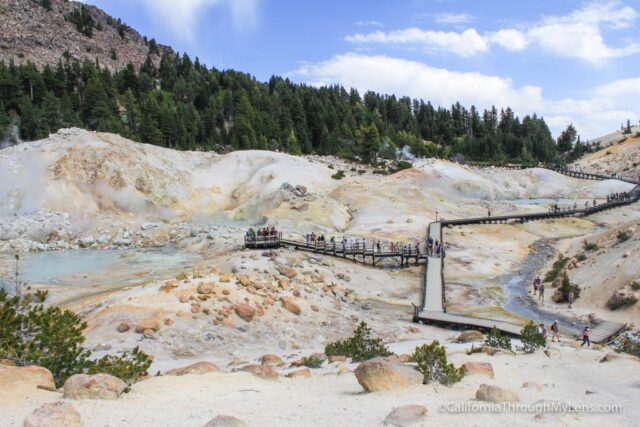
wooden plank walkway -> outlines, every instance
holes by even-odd
[[[436,311],[424,310],[420,310],[415,313],[414,322],[419,323],[430,324],[442,327],[452,327],[455,329],[474,329],[483,332],[487,332],[494,326],[502,332],[508,335],[516,337],[520,335],[522,325],[515,324],[507,322],[473,317]]]

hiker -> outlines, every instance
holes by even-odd
[[[347,257],[346,256],[346,251],[347,241],[346,237],[343,236],[342,242],[342,246],[343,256]]]
[[[491,211],[489,208],[487,211],[487,217],[489,217],[490,219],[491,215]]]
[[[395,253],[396,249],[395,247],[395,243],[393,242],[391,242],[390,245],[390,251],[393,253]]]
[[[593,199],[593,207],[596,207],[597,203],[596,199]]]
[[[539,301],[542,303],[544,303],[544,297],[545,285],[541,283],[539,286]]]
[[[536,296],[539,289],[539,287],[541,283],[538,276],[533,282],[533,293],[534,297]]]
[[[582,337],[583,341],[581,345],[582,348],[586,343],[589,348],[590,346],[590,330],[589,326],[585,326],[582,333]]]
[[[540,333],[542,334],[544,339],[546,340],[548,336],[548,333],[546,328],[543,323],[540,323],[538,328]]]
[[[557,339],[558,342],[560,342],[559,335],[559,327],[558,322],[556,319],[550,327],[552,339],[552,343],[553,342]]]
[[[378,253],[381,253],[381,244],[379,240],[378,240],[376,244],[376,248]]]
[[[576,211],[577,209],[577,202],[574,202],[573,210]]]
[[[575,294],[573,288],[569,291],[568,297],[567,295],[568,303],[569,303],[568,306],[569,310],[571,308],[572,304],[575,300]]]

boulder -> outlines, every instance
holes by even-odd
[[[197,362],[187,366],[180,368],[173,369],[166,372],[166,375],[177,376],[181,376],[191,374],[196,375],[200,375],[209,373],[214,372],[222,372],[222,370],[216,365],[210,362],[203,361]]]
[[[494,372],[491,364],[484,362],[466,362],[468,363],[463,363],[461,367],[462,367],[465,372],[465,375],[480,375],[485,376],[489,378],[494,378]]]
[[[486,338],[485,337],[484,335],[478,331],[474,330],[467,330],[469,331],[464,331],[456,338],[456,342],[463,343],[471,342],[482,341]]]
[[[220,274],[219,277],[219,281],[222,283],[229,283],[231,280],[231,275],[229,274]]]
[[[347,357],[343,355],[331,355],[333,356],[329,356],[328,359],[329,363],[347,362]]]
[[[269,365],[261,365],[251,364],[241,368],[239,371],[248,372],[260,378],[267,380],[276,380],[279,378],[279,374]]]
[[[407,405],[395,408],[388,414],[384,421],[384,425],[391,426],[407,427],[416,425],[419,422],[427,415],[427,408],[421,405]]]
[[[306,378],[310,378],[311,376],[311,372],[309,368],[302,368],[304,369],[299,369],[288,373],[287,372],[286,377],[291,378],[297,378],[301,377]]]
[[[90,235],[86,235],[88,236],[83,236],[79,239],[79,243],[80,247],[84,248],[88,248],[92,246],[95,242],[95,238]]]
[[[256,311],[252,306],[247,303],[239,303],[234,306],[235,313],[246,322],[250,322],[255,315]]]
[[[190,296],[189,292],[185,290],[186,291],[182,291],[179,295],[179,302],[182,303],[186,303],[190,301]]]
[[[281,299],[282,305],[287,311],[288,311],[296,315],[300,315],[301,314],[301,310],[299,306],[293,301],[291,297],[284,297]]]
[[[551,298],[553,302],[558,303],[564,302],[565,300],[565,295],[563,290],[561,289],[563,288],[556,288]]]
[[[224,415],[218,415],[207,423],[204,427],[246,427],[247,424],[235,417]]]
[[[404,388],[413,385],[423,384],[423,375],[411,367],[391,362],[381,358],[374,358],[359,365],[355,371],[356,378],[361,386],[367,391],[372,392],[384,390],[391,390]]]
[[[277,267],[278,272],[289,279],[291,279],[297,276],[297,272],[292,268],[288,266],[280,264]]]
[[[64,397],[66,398],[79,400],[84,399],[91,399],[114,400],[118,398],[124,391],[127,387],[126,383],[118,378],[108,374],[98,374],[94,375],[79,374],[69,377],[64,384]]]
[[[83,426],[80,415],[73,406],[65,402],[57,401],[59,402],[47,403],[30,413],[25,419],[23,425],[25,427],[79,427]]]
[[[197,288],[197,292],[200,294],[205,294],[205,295],[214,293],[215,291],[215,284],[211,282],[204,282],[199,284]]]
[[[150,318],[151,319],[145,319],[141,321],[136,325],[136,330],[135,328],[136,333],[144,333],[145,330],[152,330],[156,332],[160,329],[160,325],[158,321]]]
[[[279,365],[283,363],[283,360],[278,356],[274,354],[264,354],[260,359],[262,365],[268,365],[275,366]]]
[[[38,366],[11,366],[3,364],[0,364],[0,387],[8,391],[13,384],[32,384],[33,388],[40,387],[47,389],[54,390],[56,387],[52,373],[48,369]]]
[[[482,346],[482,350],[481,352],[492,356],[499,355],[507,355],[514,356],[517,354],[511,350],[494,347],[486,346]]]
[[[482,401],[494,403],[509,402],[519,402],[519,396],[515,391],[507,389],[492,385],[481,384],[479,388],[476,393],[476,399]]]
[[[126,332],[130,330],[130,326],[128,322],[124,321],[123,321],[118,325],[117,330],[118,332],[122,333]]]

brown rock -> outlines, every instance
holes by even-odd
[[[268,365],[275,366],[279,365],[283,363],[283,360],[278,356],[274,354],[264,354],[260,359],[262,365]]]
[[[232,328],[233,326],[233,321],[228,318],[226,318],[222,320],[222,324],[227,327]]]
[[[202,361],[180,368],[173,369],[167,372],[166,371],[166,375],[177,376],[181,376],[190,374],[195,375],[200,375],[209,373],[214,372],[222,372],[222,370],[216,365],[210,362]]]
[[[222,294],[226,296],[230,295],[230,291],[226,289],[225,288],[222,292]]]
[[[462,343],[481,341],[485,339],[484,335],[478,331],[474,330],[470,330],[466,331],[463,331],[456,339],[457,342]]]
[[[306,368],[305,368],[293,371],[286,374],[286,377],[291,378],[298,378],[300,377],[309,378],[311,377],[311,373],[310,369]]]
[[[198,285],[197,289],[197,293],[206,295],[211,294],[215,292],[215,284],[212,282],[203,282]]]
[[[281,299],[282,305],[286,310],[296,315],[300,315],[301,314],[301,310],[299,306],[289,297],[285,297]]]
[[[424,418],[427,414],[427,408],[421,405],[408,405],[396,408],[395,408],[388,414],[384,421],[384,425],[390,426],[407,427],[414,426]]]
[[[297,276],[297,272],[292,268],[288,266],[280,264],[277,267],[278,272],[289,279],[291,279]]]
[[[277,380],[279,377],[278,373],[269,365],[261,365],[251,364],[241,368],[240,371],[248,372],[260,378],[267,380]]]
[[[130,326],[128,322],[124,321],[123,321],[118,325],[117,330],[119,333],[123,333],[128,331],[130,330]]]
[[[509,402],[519,402],[518,394],[514,391],[496,386],[493,385],[481,384],[479,388],[476,393],[476,399],[482,401],[494,403]]]
[[[47,403],[30,413],[25,419],[23,425],[25,427],[79,427],[83,426],[80,415],[73,406],[65,402],[57,401],[59,402]]]
[[[188,291],[182,291],[179,296],[179,302],[181,303],[185,303],[189,302],[190,298],[190,295]]]
[[[245,423],[239,419],[231,416],[223,415],[218,415],[207,423],[204,427],[248,427]]]
[[[497,355],[508,355],[513,356],[517,355],[513,351],[505,349],[487,346],[482,346],[482,350],[481,352],[492,356]]]
[[[318,312],[319,310],[319,308],[315,305],[311,304],[313,305],[310,305],[311,310],[315,312]]]
[[[26,384],[24,385],[31,384],[35,390],[35,388],[40,386],[49,389],[55,389],[56,387],[52,373],[46,368],[33,365],[34,366],[13,366],[6,364],[0,364],[0,389],[9,390],[15,383]]]
[[[229,274],[220,274],[219,277],[219,281],[222,283],[229,283],[231,280],[231,275]]]
[[[247,287],[251,286],[254,284],[252,280],[246,276],[242,276],[238,278],[238,281],[242,286]]]
[[[164,320],[164,324],[167,326],[170,326],[174,324],[174,323],[173,319],[169,318],[165,318]]]
[[[196,303],[192,303],[191,306],[191,313],[195,314],[200,313],[201,309],[201,307],[200,305]]]
[[[413,385],[423,384],[423,375],[411,367],[390,362],[380,358],[374,358],[359,365],[355,371],[356,378],[362,387],[367,391],[372,392],[384,390],[391,390],[404,388]]]
[[[183,281],[188,280],[188,276],[186,272],[181,272],[176,276],[176,280],[181,281]]]
[[[237,315],[245,321],[250,322],[255,315],[256,311],[252,306],[247,303],[239,303],[234,306],[234,309]]]
[[[333,356],[328,356],[328,359],[329,363],[347,362],[347,357],[343,355],[331,355]]]
[[[468,363],[463,363],[461,367],[465,370],[465,375],[480,375],[485,376],[490,378],[494,378],[494,372],[491,364],[484,362],[466,362]]]
[[[158,321],[154,319],[145,319],[141,321],[136,325],[135,333],[143,333],[145,330],[150,329],[156,332],[160,329],[160,325]]]
[[[290,287],[290,282],[288,279],[284,278],[280,278],[277,282],[278,286],[284,290],[288,290]]]
[[[108,374],[98,374],[94,375],[78,374],[70,377],[64,382],[64,397],[66,398],[79,400],[84,399],[92,399],[115,400],[123,393],[127,386],[123,381],[118,378]]]
[[[179,286],[179,281],[174,279],[167,281],[164,286],[168,287],[169,288],[175,288]]]
[[[537,391],[541,391],[542,389],[541,385],[535,382],[527,381],[523,383],[522,387],[524,388],[528,388],[533,389]]]

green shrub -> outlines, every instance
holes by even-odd
[[[334,165],[333,164],[329,164],[328,167],[328,168],[333,170],[334,169]]]
[[[538,349],[546,346],[546,340],[536,324],[531,320],[521,331],[521,336],[520,338],[523,345],[521,349],[526,353],[533,353]]]
[[[579,286],[572,284],[566,272],[563,274],[561,288],[563,300],[556,302],[565,302],[569,300],[569,294],[573,289],[574,297],[576,300],[580,295],[581,290]]]
[[[5,290],[0,290],[0,359],[7,359],[19,365],[37,365],[49,369],[52,373],[57,386],[61,386],[69,376],[80,373],[103,372],[99,369],[108,369],[126,382],[145,374],[150,362],[148,356],[136,349],[131,353],[119,357],[108,356],[96,361],[90,360],[91,352],[81,347],[85,339],[82,332],[87,326],[78,315],[68,310],[62,310],[57,307],[46,307],[33,301],[30,295],[19,296],[9,296]]]
[[[460,381],[464,376],[464,370],[461,368],[456,368],[453,364],[448,362],[445,349],[436,339],[430,344],[426,344],[416,348],[412,356],[412,360],[417,364],[417,370],[421,372],[424,376],[423,383],[427,384],[432,381],[438,381],[443,384],[449,385]]]
[[[389,351],[379,338],[375,338],[371,337],[371,330],[363,320],[357,328],[352,337],[326,344],[325,351],[326,356],[339,355],[343,355],[351,358],[355,362],[366,360],[377,357],[385,357],[394,354]]]
[[[404,161],[399,161],[395,167],[393,171],[393,173],[396,173],[401,171],[404,170],[412,168],[412,164],[410,162]]]
[[[485,338],[484,345],[489,347],[500,348],[510,350],[512,350],[512,345],[511,340],[508,336],[503,336],[500,331],[494,325]]]
[[[345,175],[344,171],[340,170],[331,176],[333,179],[340,180],[344,178],[345,176]]]
[[[554,263],[550,271],[547,272],[544,278],[544,282],[547,283],[553,282],[557,277],[560,271],[565,267],[569,260],[569,259],[561,255]]]
[[[599,245],[595,243],[585,241],[583,244],[583,247],[585,251],[594,251],[599,249]]]
[[[323,360],[317,357],[313,356],[307,356],[309,357],[304,357],[302,360],[302,365],[309,368],[316,369],[321,368],[322,364],[323,364]]]
[[[475,347],[476,346],[472,344],[471,348],[466,350],[466,354],[469,355],[477,353],[481,353],[483,349],[483,346]]]
[[[619,231],[617,234],[617,239],[619,243],[621,243],[629,239],[630,237],[630,236],[627,232]]]
[[[613,346],[616,352],[622,352],[630,354],[640,358],[640,331],[627,331],[614,341]]]
[[[576,255],[576,260],[580,262],[585,261],[587,259],[586,254],[582,253]]]
[[[38,290],[37,292],[36,290],[35,296],[36,300],[40,303],[44,303],[45,302],[49,292],[48,290]]]

